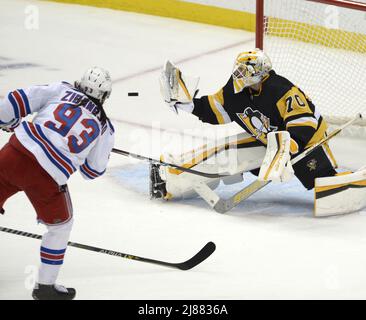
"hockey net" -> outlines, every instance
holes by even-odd
[[[257,47],[262,48],[269,54],[275,70],[280,74],[288,78],[306,92],[330,124],[336,125],[344,123],[358,113],[363,113],[364,120],[358,122],[352,134],[366,136],[366,0],[362,3],[350,1],[326,0],[257,0]]]

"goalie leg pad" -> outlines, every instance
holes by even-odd
[[[314,213],[315,217],[323,217],[344,214],[355,212],[360,210],[366,206],[366,168],[353,173],[347,173],[336,175],[338,176],[323,178],[317,178],[315,181],[315,198]]]
[[[193,168],[198,171],[210,173],[224,173],[230,176],[223,178],[223,183],[228,184],[238,183],[242,181],[242,173],[252,170],[259,167],[265,154],[265,148],[258,143],[249,135],[244,133],[242,134],[230,137],[214,142],[192,151],[178,156],[167,154],[162,157],[163,161],[173,163],[188,168]],[[212,179],[199,176],[168,167],[160,167],[160,177],[166,184],[166,191],[174,198],[189,198],[193,196],[197,196],[196,186],[204,183],[214,190],[219,184],[222,179]]]

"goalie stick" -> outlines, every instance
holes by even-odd
[[[113,154],[114,153],[134,158],[140,160],[146,160],[150,162],[159,164],[163,166],[167,166],[178,169],[178,170],[200,176],[208,178],[222,178],[227,177],[230,175],[228,174],[214,174],[197,171],[193,169],[187,168],[170,163],[169,163],[151,158],[144,156],[136,154],[122,150],[114,148],[112,150]]]
[[[146,258],[138,256],[101,248],[91,246],[73,242],[68,242],[68,246],[86,250],[118,257],[152,264],[159,265],[184,271],[189,270],[195,267],[199,264],[207,259],[216,250],[216,246],[213,242],[209,242],[194,256],[190,259],[184,262],[180,263],[171,263],[163,261]],[[35,234],[26,232],[3,227],[0,227],[0,231],[7,233],[40,240],[42,239],[42,236]]]
[[[257,179],[256,180],[238,192],[228,199],[222,199],[212,190],[205,184],[201,183],[201,184],[195,187],[196,192],[217,212],[223,214],[229,211],[258,191],[260,190],[270,183],[272,181],[261,181]],[[336,129],[326,137],[316,144],[310,148],[306,150],[291,160],[292,166],[301,160],[317,149],[344,130],[347,127],[351,125],[358,120],[363,118],[361,114],[357,114],[354,118],[337,129]]]

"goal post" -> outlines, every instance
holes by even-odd
[[[362,2],[339,0],[256,0],[256,46],[266,51],[270,57],[275,71],[286,77],[305,91],[314,102],[320,111],[331,124],[341,124],[346,122],[357,113],[362,113],[365,119],[357,123],[365,132],[366,126],[366,1]]]

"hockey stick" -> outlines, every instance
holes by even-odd
[[[95,252],[128,259],[163,266],[186,271],[193,268],[205,260],[216,250],[216,246],[213,242],[209,242],[194,256],[190,259],[184,262],[180,263],[172,263],[141,257],[133,255],[110,250],[91,246],[73,242],[68,242],[68,246]],[[41,240],[42,236],[35,234],[3,227],[0,227],[0,231],[3,232],[17,235],[30,238]]]
[[[206,200],[213,208],[213,209],[219,213],[225,213],[229,211],[258,191],[260,190],[270,183],[272,181],[261,181],[257,179],[253,182],[237,193],[228,199],[225,200],[220,198],[216,195],[210,193],[215,193],[206,185],[202,185],[198,187],[196,191],[198,191],[201,196],[204,195],[206,196]],[[355,117],[345,124],[337,129],[336,129],[326,137],[316,144],[310,148],[306,150],[291,160],[291,164],[293,165],[297,163],[316,150],[322,146],[331,139],[336,136],[341,132],[347,127],[351,125],[358,120],[363,118],[361,114],[357,114]]]
[[[159,164],[163,166],[167,166],[178,169],[178,170],[200,176],[208,178],[223,178],[229,176],[228,174],[214,174],[206,173],[187,168],[170,163],[169,163],[151,158],[136,154],[122,150],[114,148],[113,147],[112,152],[129,157],[131,157],[140,160],[146,160],[150,162]]]

